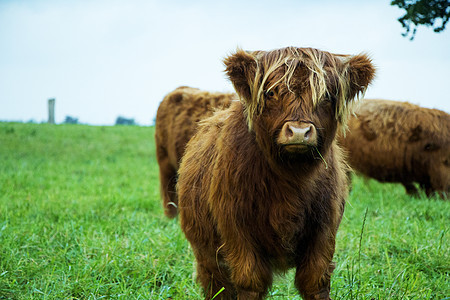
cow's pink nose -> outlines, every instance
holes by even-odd
[[[317,133],[316,129],[314,125],[310,123],[300,122],[295,122],[289,121],[284,124],[278,138],[278,143],[285,146],[289,145],[293,145],[316,146],[317,144]]]

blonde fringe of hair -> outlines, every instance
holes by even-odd
[[[346,124],[349,116],[353,111],[353,101],[347,101],[350,91],[348,63],[350,56],[335,56],[329,53],[310,48],[299,48],[289,47],[267,53],[261,52],[253,52],[257,66],[256,72],[254,77],[249,84],[252,97],[251,102],[246,105],[247,122],[250,130],[252,129],[252,121],[254,116],[261,113],[264,107],[264,93],[272,89],[281,82],[284,82],[288,90],[293,93],[290,87],[290,83],[296,69],[299,64],[304,65],[310,71],[309,80],[308,80],[312,95],[313,106],[315,107],[326,97],[335,92],[337,102],[336,107],[336,118],[345,132]],[[287,68],[282,77],[280,78],[265,90],[264,87],[271,74],[285,64]],[[330,91],[327,83],[335,79],[337,91]],[[365,88],[363,92],[356,95],[358,99],[364,94]],[[325,62],[329,64],[325,69]]]

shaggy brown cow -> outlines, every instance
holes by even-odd
[[[364,91],[374,76],[374,68],[366,55],[350,56],[336,55],[315,49],[289,47],[272,51],[245,52],[241,50],[225,59],[226,71],[240,98],[229,107],[200,122],[197,133],[189,141],[179,169],[178,193],[181,227],[192,247],[197,261],[197,276],[209,300],[223,287],[218,299],[263,299],[272,283],[273,272],[283,272],[292,267],[296,267],[295,284],[305,299],[329,299],[329,292],[336,233],[341,219],[347,194],[346,167],[340,150],[335,141],[336,131],[345,124],[349,111],[349,105],[358,94]]]
[[[363,100],[355,116],[349,119],[349,130],[345,137],[340,136],[339,141],[342,146],[348,150],[348,161],[353,168],[365,175],[376,179],[382,182],[398,182],[404,185],[408,194],[417,194],[417,190],[413,183],[417,181],[429,197],[437,190],[444,199],[448,195],[450,186],[450,115],[440,110],[423,108],[409,103],[384,100]]]
[[[188,87],[179,87],[167,95],[161,103],[157,111],[155,127],[155,136],[157,160],[160,168],[160,181],[161,195],[166,215],[171,218],[177,216],[177,209],[178,201],[175,187],[177,180],[177,172],[181,158],[184,152],[186,144],[194,134],[199,120],[212,115],[215,109],[222,109],[228,107],[233,99],[237,95],[230,93],[211,93]]]

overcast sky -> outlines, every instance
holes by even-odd
[[[56,97],[56,123],[63,122],[66,116],[78,118],[80,122],[98,125],[113,125],[118,116],[133,118],[141,125],[148,125],[153,122],[158,105],[166,93],[183,84],[213,91],[233,91],[223,72],[222,59],[239,46],[246,50],[268,50],[287,46],[312,47],[343,54],[369,53],[378,69],[376,80],[366,93],[366,98],[381,98],[405,101],[450,112],[450,29],[436,35],[431,28],[420,27],[413,42],[401,36],[404,31],[397,19],[403,11],[389,5],[390,1],[306,1],[298,0],[264,1],[220,1],[68,0],[0,0],[0,120],[47,121],[47,99]]]

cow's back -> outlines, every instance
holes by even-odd
[[[373,99],[365,99],[356,110],[356,115],[350,118],[345,138],[342,134],[339,138],[340,143],[348,152],[348,161],[354,169],[370,177],[386,182],[420,182],[422,176],[428,172],[423,162],[428,156],[423,156],[424,146],[428,140],[442,140],[442,133],[446,134],[448,140],[449,121],[448,114],[439,110],[423,108],[407,102]]]
[[[161,103],[158,109],[156,118],[155,131],[156,146],[163,153],[167,155],[172,166],[177,169],[187,143],[194,134],[197,127],[197,123],[201,120],[212,115],[215,110],[222,109],[228,107],[235,96],[233,93],[214,93],[200,90],[196,88],[186,87],[179,87],[167,95]]]

